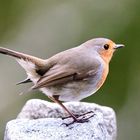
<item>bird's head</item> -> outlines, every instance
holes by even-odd
[[[105,62],[109,63],[113,55],[113,54],[115,51],[116,50],[125,46],[122,44],[116,44],[112,41],[108,39],[104,38],[94,38],[96,39],[92,39],[84,43],[84,46],[86,46],[93,49],[91,50],[94,51],[98,53],[102,58]]]

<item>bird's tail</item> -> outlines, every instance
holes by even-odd
[[[43,65],[44,63],[43,59],[42,59],[29,55],[15,51],[11,50],[6,48],[0,47],[0,53],[11,56],[15,57],[17,59],[21,59],[26,61],[27,60],[39,66]]]
[[[36,70],[44,66],[45,64],[44,60],[33,56],[22,53],[5,48],[1,47],[0,48],[0,53],[5,54],[3,55],[8,55],[13,57],[16,58],[17,62],[24,68],[28,76],[28,78],[18,83],[19,84],[26,83],[32,81],[34,82],[35,78],[37,81],[37,75]]]

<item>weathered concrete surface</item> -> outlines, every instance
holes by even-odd
[[[66,112],[58,105],[57,104],[37,99],[33,99],[28,101],[21,111],[16,119],[9,122],[7,124],[5,132],[5,140],[115,140],[116,138],[116,120],[114,111],[111,108],[107,107],[100,106],[96,104],[92,103],[76,102],[69,102],[64,104],[74,113],[77,114],[81,114],[87,112],[92,111],[95,113],[90,113],[85,116],[86,117],[93,115],[89,120],[88,122],[82,123],[75,123],[71,125],[67,126],[63,123],[68,123],[72,121],[72,118],[67,118],[69,119],[62,120],[62,116],[63,117],[67,116]]]

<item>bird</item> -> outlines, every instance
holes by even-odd
[[[109,64],[114,52],[120,48],[122,48],[125,46],[122,44],[115,44],[112,40],[105,38],[94,38],[85,42],[78,46],[61,52],[56,54],[51,57],[46,59],[42,59],[31,55],[26,54],[11,50],[6,48],[0,47],[0,53],[14,57],[19,64],[23,67],[27,74],[27,78],[24,80],[16,84],[22,84],[32,82],[33,86],[29,89],[34,90],[38,89],[46,95],[53,101],[58,104],[73,118],[73,122],[82,123],[88,121],[85,119],[80,119],[65,106],[62,102],[75,101],[79,101],[93,94],[99,90],[105,81],[109,72]]]

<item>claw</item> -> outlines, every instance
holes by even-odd
[[[76,119],[72,119],[74,120],[68,123],[62,123],[62,125],[66,125],[67,126],[71,125],[75,123],[81,123],[88,122],[90,118],[94,117],[94,115],[95,115],[93,111],[89,111],[89,112],[79,115],[76,115],[76,117],[79,117]],[[87,117],[84,115],[91,114],[89,113],[93,113],[93,114]],[[69,117],[62,118],[63,120],[71,117],[72,116],[67,116]],[[82,118],[78,118],[80,117],[82,117]]]
[[[82,114],[74,114],[74,116],[76,116],[78,118],[82,116],[84,116],[91,113],[95,113],[92,111],[87,112]],[[73,116],[69,116],[65,117],[62,117],[62,120],[64,120],[72,117]]]
[[[68,123],[63,123],[62,125],[70,126],[71,125],[75,123],[82,123],[90,121],[88,119],[90,118],[84,118],[86,119],[83,118],[81,119],[74,120]]]

